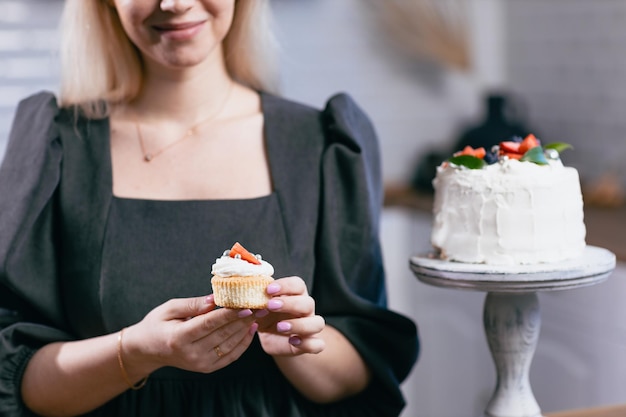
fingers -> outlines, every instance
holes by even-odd
[[[268,285],[267,289],[267,293],[272,296],[289,295],[308,295],[306,284],[302,278],[293,276],[294,277],[289,277],[281,278],[276,280],[272,283]]]
[[[211,312],[211,314],[204,314],[193,317],[184,323],[184,327],[187,335],[192,343],[200,340],[212,334],[219,339],[228,339],[233,333],[249,327],[255,318],[252,311],[248,309],[240,310],[223,308]]]
[[[240,310],[223,308],[217,308],[211,296],[170,300],[152,310],[144,319],[135,326],[136,332],[128,332],[126,339],[127,348],[133,346],[133,339],[137,342],[136,349],[137,355],[146,367],[157,369],[164,366],[171,366],[198,372],[211,372],[221,368],[235,360],[248,348],[258,327],[253,312],[249,309]],[[132,337],[136,333],[138,337]]]
[[[193,343],[214,333],[218,339],[226,339],[239,330],[249,327],[254,320],[253,313],[250,309],[239,310],[235,309],[216,309],[212,294],[208,296],[180,299],[171,299],[155,310],[157,321],[164,321],[176,326],[169,335],[167,343],[173,350],[182,345]]]
[[[271,312],[279,312],[296,316],[301,317],[313,315],[315,311],[315,302],[313,298],[309,296],[305,283],[300,277],[285,277],[277,280],[267,287],[267,293],[273,297],[268,301],[267,310]],[[257,318],[259,316],[257,311]]]
[[[321,332],[325,326],[325,320],[319,314],[314,316],[280,321],[276,324],[276,332],[284,334],[297,334],[305,336],[314,335]]]
[[[238,358],[249,346],[258,327],[251,310],[218,309],[189,319],[175,323],[176,330],[168,333],[166,341],[166,350],[169,361],[168,365],[198,372],[212,372],[229,364]]]
[[[315,314],[315,301],[309,294],[305,283],[300,277],[287,277],[276,280],[267,287],[267,293],[272,296],[265,310],[257,311],[255,315],[260,325],[259,332],[261,343],[266,353],[271,355],[284,356],[298,355],[306,353],[318,353],[325,349],[325,340],[320,336],[325,326],[325,320],[320,316]]]
[[[236,360],[242,355],[252,342],[257,325],[253,323],[248,325],[241,325],[244,320],[240,320],[239,323],[232,323],[226,326],[227,330],[219,331],[209,335],[191,344],[186,346],[177,353],[174,366],[196,372],[209,373],[225,367]]]
[[[252,325],[248,327],[246,332],[236,332],[227,338],[222,340],[216,345],[211,345],[215,339],[206,337],[206,340],[201,340],[195,343],[204,345],[204,350],[211,350],[215,356],[214,361],[217,362],[222,362],[226,364],[230,363],[242,355],[250,344],[258,326],[255,322]]]
[[[326,346],[325,342],[322,338],[316,337],[310,337],[304,338],[298,335],[289,337],[289,343],[291,347],[293,354],[298,354],[307,353],[316,354],[322,352]]]
[[[206,313],[216,308],[213,295],[212,294],[207,296],[179,299],[172,299],[163,304],[163,312],[165,320],[180,319],[185,319]]]
[[[317,336],[321,333],[325,326],[325,321],[320,315],[290,320],[285,320],[279,321],[276,325],[276,331],[286,335],[290,335],[288,341],[292,348],[292,352],[296,354],[305,353],[320,353],[325,347],[325,343],[323,339]]]
[[[289,314],[298,317],[303,317],[313,315],[315,311],[315,303],[312,297],[306,296],[285,296],[281,297],[274,297],[268,301],[267,309],[271,312],[277,312]]]

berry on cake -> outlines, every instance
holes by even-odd
[[[274,281],[273,277],[274,269],[272,265],[266,261],[262,260],[261,255],[254,255],[244,248],[240,243],[236,242],[231,249],[226,250],[221,257],[217,258],[212,267],[212,274],[211,283],[213,290],[215,305],[230,308],[239,308],[260,309],[265,308],[269,299],[266,289],[269,284]]]
[[[434,219],[431,241],[441,258],[452,261],[501,265],[534,264],[556,262],[574,258],[582,254],[585,247],[586,228],[584,224],[583,201],[578,172],[575,168],[563,166],[559,153],[571,147],[564,143],[555,143],[542,146],[541,141],[531,134],[524,138],[516,137],[509,141],[504,141],[488,150],[468,147],[458,152],[439,166],[433,183],[435,194],[433,209]]]

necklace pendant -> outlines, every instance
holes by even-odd
[[[147,162],[151,162],[152,158],[153,160],[153,155],[149,153],[148,153],[144,155],[144,161]]]

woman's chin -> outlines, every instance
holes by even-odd
[[[162,54],[151,59],[152,63],[156,66],[166,69],[175,70],[184,70],[198,67],[206,63],[209,59],[206,54],[192,53],[181,51],[177,51],[173,53]]]

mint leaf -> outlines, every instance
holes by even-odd
[[[460,156],[455,156],[448,159],[448,162],[458,166],[462,166],[471,169],[482,169],[486,164],[484,160],[470,155],[458,155]]]
[[[539,165],[547,165],[548,162],[544,154],[544,149],[540,146],[532,148],[525,153],[519,161],[525,161],[532,162]]]
[[[555,142],[548,144],[544,145],[545,150],[546,149],[553,149],[560,153],[565,150],[569,149],[573,149],[573,146],[567,143],[559,142]]]

